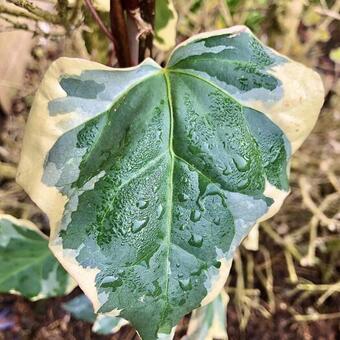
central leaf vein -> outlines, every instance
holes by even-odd
[[[164,75],[166,84],[168,101],[169,102],[170,118],[169,144],[170,163],[170,169],[168,187],[168,198],[167,202],[168,208],[168,221],[167,232],[165,241],[167,244],[167,253],[165,259],[166,280],[165,295],[165,308],[162,313],[161,320],[163,321],[166,316],[166,311],[168,303],[169,276],[170,270],[170,258],[171,236],[171,231],[173,215],[172,206],[173,208],[173,185],[174,165],[174,161],[173,142],[174,120],[173,106],[171,94],[170,80],[165,70]]]

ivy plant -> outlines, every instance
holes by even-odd
[[[19,294],[34,300],[66,294],[74,288],[75,284],[48,248],[48,238],[31,222],[24,220],[20,220],[8,215],[0,214],[0,292]]]
[[[312,130],[323,100],[323,89],[319,76],[313,71],[281,55],[262,44],[246,27],[237,26],[227,29],[195,35],[175,48],[164,69],[149,58],[135,68],[114,69],[87,60],[60,58],[51,65],[38,89],[27,124],[17,179],[30,196],[49,217],[51,227],[50,248],[64,267],[74,278],[93,304],[95,312],[125,318],[136,328],[142,339],[170,338],[178,321],[187,313],[212,301],[219,293],[225,283],[235,250],[254,224],[270,217],[277,212],[289,192],[288,175],[290,157]]]
[[[119,317],[110,316],[104,315],[98,315],[94,313],[93,307],[91,301],[83,294],[82,294],[63,304],[63,308],[72,315],[76,319],[88,322],[93,323],[92,330],[95,333],[105,335],[109,334],[113,334],[119,331],[121,327],[127,324],[127,321]]]
[[[227,306],[229,299],[228,294],[222,291],[212,302],[208,304],[193,311],[190,319],[186,336],[183,337],[183,340],[212,340],[217,339],[226,340],[228,339],[226,319],[227,310]]]

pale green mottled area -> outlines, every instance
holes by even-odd
[[[228,339],[226,330],[227,326],[226,318],[227,310],[227,300],[229,298],[220,294],[213,301],[207,305],[194,310],[191,316],[189,324],[188,332],[186,336],[184,336],[183,340],[201,340],[224,339]]]
[[[227,91],[239,100],[244,100],[259,99],[267,103],[272,103],[280,99],[282,95],[281,81],[267,72],[273,67],[288,61],[283,56],[279,56],[271,50],[263,45],[251,34],[247,30],[236,34],[232,33],[228,33],[201,39],[197,39],[188,45],[177,48],[173,53],[169,62],[169,67],[188,72],[206,79]]]
[[[82,72],[81,76],[65,76],[60,81],[60,85],[67,95],[65,98],[57,99],[49,103],[49,112],[51,116],[73,112],[77,112],[89,118],[108,109],[112,104],[121,94],[132,86],[158,71],[160,67],[155,63],[152,62],[143,64],[137,69],[123,71],[107,71],[99,70],[95,71],[91,70]]]
[[[287,165],[290,149],[284,133],[262,113],[246,107],[238,102],[232,92],[211,79],[216,76],[226,85],[232,86],[244,93],[253,89],[275,92],[281,83],[267,72],[268,68],[282,61],[261,45],[248,32],[234,37],[222,36],[192,43],[178,49],[169,62],[170,68],[163,70],[152,66],[149,74],[145,72],[145,65],[140,67],[143,76],[134,82],[132,71],[126,71],[128,85],[124,84],[124,71],[85,71],[79,76],[65,75],[59,82],[68,96],[49,102],[50,115],[61,114],[75,110],[86,117],[85,122],[63,134],[56,142],[46,158],[43,182],[56,188],[68,197],[59,235],[64,249],[77,249],[76,261],[84,268],[96,268],[99,272],[96,277],[96,287],[101,305],[99,312],[103,313],[118,309],[122,317],[130,321],[144,339],[156,339],[158,333],[169,334],[181,317],[200,305],[218,275],[222,260],[230,259],[240,242],[257,220],[266,213],[273,201],[264,195],[266,180],[280,190],[288,190]],[[256,70],[239,70],[246,80],[238,83],[237,77],[229,78],[228,60],[236,59],[256,64]],[[206,64],[201,58],[204,47]]]
[[[19,221],[15,223],[5,217],[0,217],[0,292],[9,292],[14,291],[28,298],[35,299],[62,295],[66,293],[69,279],[68,275],[53,256],[48,247],[48,241],[40,234],[36,231],[29,229]]]
[[[74,318],[85,321],[93,323],[92,331],[96,333],[105,335],[108,334],[113,334],[119,331],[121,327],[127,324],[127,321],[119,317],[115,317],[103,315],[98,315],[94,313],[93,307],[91,302],[86,296],[82,294],[63,304],[63,308],[70,313]]]

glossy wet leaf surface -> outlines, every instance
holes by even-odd
[[[34,150],[34,156],[23,161],[21,172],[33,160],[42,165],[33,181],[25,187],[50,217],[53,231],[50,246],[58,258],[73,275],[100,313],[115,313],[130,321],[144,339],[154,339],[161,334],[169,334],[181,317],[218,294],[226,279],[234,251],[255,222],[276,212],[288,192],[287,168],[291,144],[281,129],[266,114],[245,105],[243,98],[257,99],[269,107],[284,97],[283,84],[271,70],[292,62],[265,47],[245,28],[238,27],[195,37],[175,49],[165,70],[149,59],[134,69],[116,70],[93,63],[71,59],[61,59],[52,66],[38,93],[26,134],[27,150]],[[54,209],[32,192],[42,191],[56,204]],[[45,137],[37,137],[34,131],[39,126]]]

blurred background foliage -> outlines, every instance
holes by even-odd
[[[174,5],[178,14],[177,43],[197,33],[242,24],[249,26],[263,42],[294,59],[314,68],[322,77],[326,92],[325,103],[314,131],[293,158],[291,164],[291,193],[278,215],[254,229],[236,255],[226,289],[230,299],[228,310],[228,331],[230,339],[338,339],[340,314],[340,240],[339,236],[340,224],[340,84],[339,80],[340,62],[340,0],[175,0]],[[69,1],[69,7],[60,7],[66,1],[38,0],[29,2],[45,12],[42,17],[30,7],[17,6],[21,1],[0,1],[0,212],[32,220],[48,234],[48,220],[15,182],[16,167],[18,163],[24,126],[34,94],[49,64],[60,56],[80,57],[112,65],[117,63],[113,47],[82,0]],[[135,332],[127,325],[115,335],[106,337],[92,334],[90,325],[70,317],[61,306],[69,297],[31,303],[20,297],[2,294],[0,298],[0,339],[137,339]],[[161,65],[166,61],[169,51],[154,48],[153,56]],[[184,318],[177,328],[176,339],[185,335],[189,318]],[[98,12],[104,24],[109,27],[109,15],[105,12]]]

